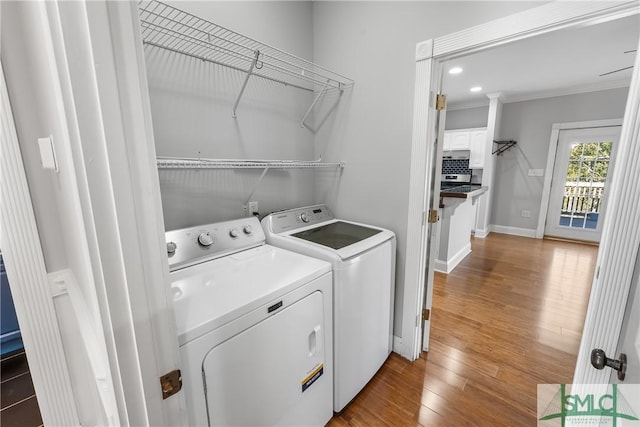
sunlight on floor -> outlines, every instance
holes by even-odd
[[[538,326],[538,341],[543,344],[573,354],[577,354],[580,342],[588,298],[591,287],[585,284],[590,284],[595,266],[597,251],[590,255],[585,255],[583,251],[578,251],[571,246],[579,244],[566,243],[561,247],[554,248],[551,252],[546,281],[540,284],[546,287],[544,295],[544,303],[539,311]]]

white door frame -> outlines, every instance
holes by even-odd
[[[552,124],[552,129],[546,166],[546,172],[543,187],[542,200],[536,232],[536,238],[541,239],[544,235],[544,230],[549,206],[551,186],[555,164],[556,154],[560,131],[567,130],[601,127],[622,126],[623,119],[609,119],[607,120],[599,120],[575,122],[557,123]]]
[[[137,2],[32,2],[42,25],[27,30],[46,42],[47,55],[57,66],[44,69],[59,103],[58,125],[68,132],[54,141],[57,159],[68,179],[59,183],[61,191],[73,196],[67,206],[68,212],[83,221],[75,231],[87,244],[80,263],[93,279],[102,321],[98,332],[107,343],[108,368],[114,380],[114,387],[107,391],[117,402],[116,414],[107,413],[108,425],[184,425],[187,421],[183,393],[162,400],[160,376],[181,366],[169,281],[162,212],[144,57],[137,15]],[[51,308],[52,296],[44,260],[33,216],[31,203],[23,169],[12,166],[24,164],[18,150],[5,151],[4,130],[12,121],[4,109],[2,152],[2,247],[7,259],[7,272],[29,295],[22,296],[20,290],[15,301],[39,403],[45,425],[79,425],[60,335],[56,330],[58,324]]]
[[[0,63],[0,226],[0,243],[10,282],[21,286],[12,286],[11,290],[19,321],[23,343],[28,355],[29,366],[42,418],[44,425],[79,425],[79,420],[57,320],[41,246],[33,243],[40,241],[26,177],[3,70]]]
[[[420,179],[411,179],[409,192],[416,197],[410,197],[408,207],[407,248],[412,250],[407,255],[405,266],[405,288],[403,306],[402,340],[394,343],[394,350],[409,360],[414,360],[419,357],[421,351],[422,329],[421,314],[424,294],[429,302],[432,296],[424,293],[425,280],[433,282],[434,251],[427,257],[428,224],[426,219],[429,208],[429,193],[431,186],[433,150],[442,150],[442,144],[429,144],[428,141],[435,141],[434,129],[436,117],[434,97],[430,90],[434,73],[433,68],[433,41],[425,41],[416,47],[416,90],[414,106],[414,118],[419,117],[424,120],[414,120],[413,127],[411,158],[411,177],[416,176]],[[426,276],[427,270],[431,271],[431,276]],[[426,338],[428,343],[428,331],[425,330]]]
[[[401,354],[411,360],[418,357],[420,350],[416,345],[422,332],[420,317],[424,291],[428,301],[433,290],[431,286],[433,271],[424,255],[426,234],[423,220],[427,211],[429,170],[428,160],[437,146],[428,143],[436,140],[435,128],[428,123],[434,123],[434,110],[429,109],[433,90],[433,77],[418,79],[422,75],[430,75],[422,70],[427,66],[431,71],[446,60],[523,39],[574,26],[617,19],[639,13],[638,1],[602,2],[571,2],[557,1],[441,37],[418,43],[416,52],[421,52],[422,46],[432,46],[431,55],[427,57],[423,54],[416,54],[416,85],[414,99],[414,112],[407,234],[404,293],[404,313],[403,318]],[[424,273],[427,269],[427,285],[425,290]],[[415,114],[427,110],[429,114]],[[638,101],[630,95],[629,101]]]

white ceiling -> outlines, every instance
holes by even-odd
[[[640,19],[637,14],[623,19],[587,26],[562,30],[508,44],[448,61],[445,65],[444,88],[449,108],[488,104],[487,94],[501,92],[506,102],[555,96],[566,94],[628,86],[631,78],[631,69],[600,77],[598,75],[617,69],[632,66],[637,52],[627,53],[623,52],[637,49],[640,35]],[[462,67],[463,73],[451,76],[447,71],[455,66]],[[482,91],[473,94],[468,90],[474,86],[482,86]]]

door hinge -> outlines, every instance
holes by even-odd
[[[430,316],[430,310],[428,309],[423,309],[422,312],[422,320],[424,321],[429,320]]]
[[[439,220],[438,211],[433,209],[430,209],[428,215],[428,223],[432,224],[437,222]]]
[[[436,110],[439,111],[444,110],[446,107],[446,95],[442,94],[437,94],[436,97]]]
[[[177,393],[181,390],[182,386],[182,379],[180,370],[176,369],[160,377],[161,386],[163,399],[166,399],[171,396]]]

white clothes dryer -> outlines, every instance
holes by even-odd
[[[333,367],[332,358],[332,282],[330,265],[322,261],[265,244],[265,236],[256,217],[166,232],[166,236],[178,337],[183,366],[182,377],[190,426],[324,426],[332,416]]]
[[[333,270],[334,322],[334,411],[340,412],[369,381],[383,364],[392,350],[396,239],[393,232],[377,227],[337,219],[324,204],[272,213],[261,221],[269,244],[331,262]]]

